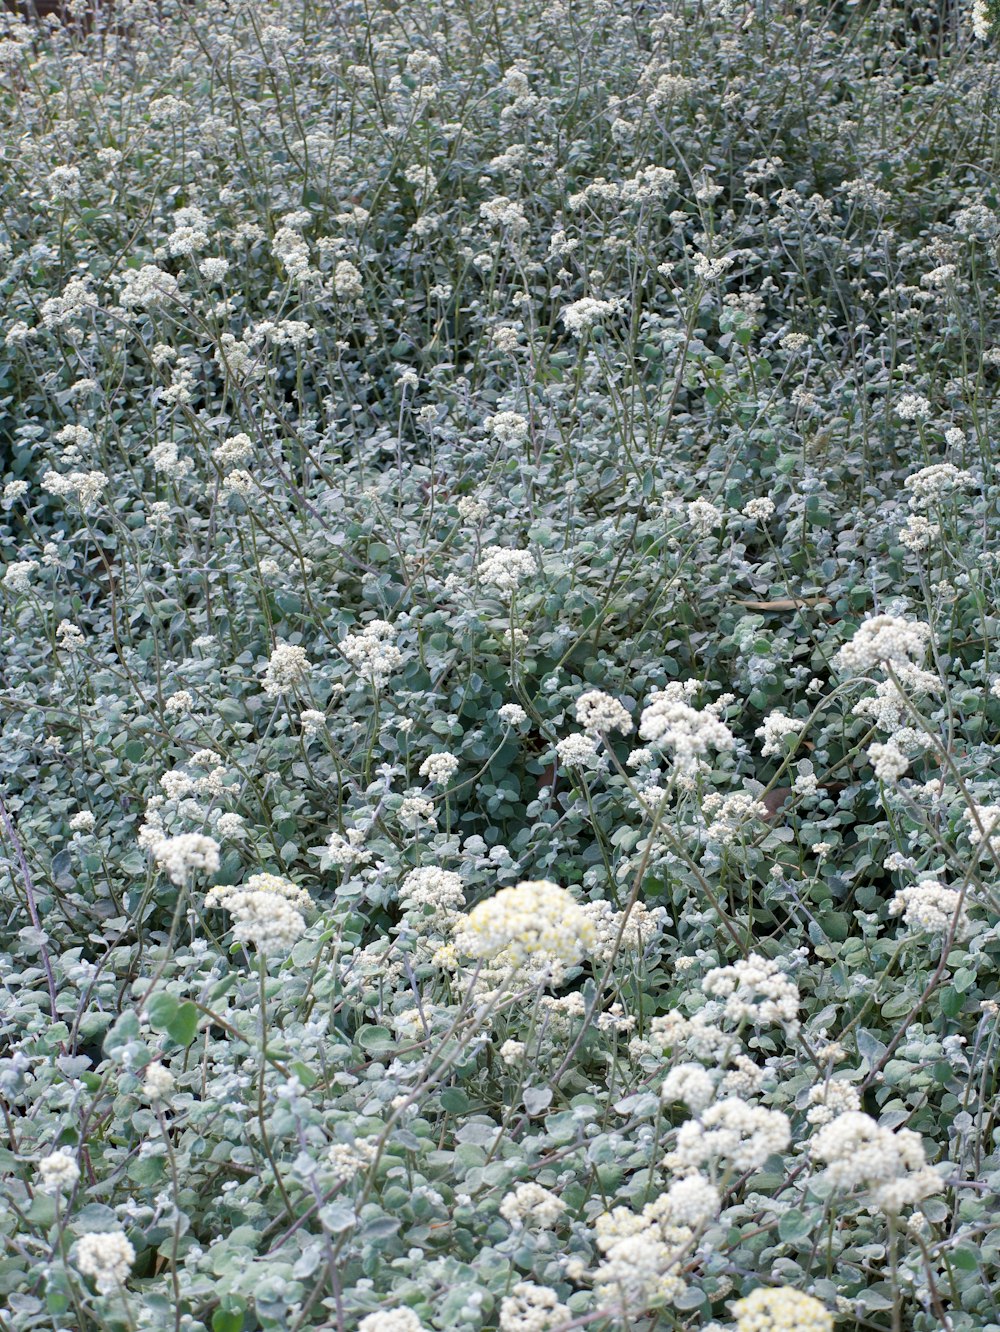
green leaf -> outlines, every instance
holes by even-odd
[[[212,1320],[212,1332],[242,1332],[244,1324],[244,1317],[242,1312],[219,1309],[214,1314]]]
[[[170,1025],[176,1018],[180,1004],[176,997],[165,991],[157,991],[147,1002],[145,1006],[150,1024],[155,1031],[165,1031],[169,1029]]]
[[[194,1003],[187,1001],[180,1005],[175,1016],[167,1027],[167,1031],[172,1040],[183,1046],[187,1046],[191,1044],[197,1032],[199,1013]]]
[[[811,1229],[811,1220],[798,1209],[791,1209],[780,1218],[778,1229],[780,1238],[786,1242],[800,1239],[808,1235]]]

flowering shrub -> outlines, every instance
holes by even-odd
[[[1000,559],[997,106],[993,3],[845,3],[427,0],[426,4],[123,0],[110,12],[70,3],[66,22],[0,16],[3,136],[0,230],[0,1289],[3,1331],[262,1332],[830,1331],[1000,1332],[1000,1139]]]

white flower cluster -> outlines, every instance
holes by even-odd
[[[529,421],[521,414],[510,411],[504,411],[484,418],[484,426],[498,442],[507,445],[519,445],[527,438],[530,426]]]
[[[690,1251],[694,1232],[687,1226],[673,1223],[666,1194],[636,1213],[625,1207],[618,1207],[597,1217],[594,1227],[596,1244],[604,1259],[592,1276],[599,1305],[618,1308],[623,1316],[642,1312],[655,1303],[670,1303],[684,1293],[683,1263]]]
[[[687,1106],[692,1113],[697,1114],[704,1110],[715,1097],[715,1084],[711,1076],[702,1065],[688,1062],[677,1065],[671,1069],[661,1085],[660,1093],[663,1104],[681,1103]]]
[[[977,484],[975,478],[970,472],[960,469],[949,463],[941,463],[926,467],[913,474],[904,481],[904,487],[909,493],[909,507],[914,510],[926,509],[938,503],[955,492],[972,488]]]
[[[459,767],[459,759],[453,754],[443,752],[428,755],[419,768],[419,774],[432,784],[442,786],[447,786]]]
[[[687,700],[697,691],[698,683],[691,681],[684,683],[675,682],[652,694],[640,717],[639,738],[672,752],[677,775],[684,781],[691,780],[708,768],[702,757],[712,751],[729,751],[735,746],[735,737],[710,706],[700,711],[692,707]]]
[[[427,866],[411,870],[404,879],[399,894],[401,903],[407,908],[430,908],[435,915],[447,915],[464,907],[465,897],[463,881],[457,873],[432,866]]]
[[[967,933],[969,925],[963,895],[958,891],[944,887],[937,879],[929,877],[898,891],[888,907],[891,915],[902,915],[903,921],[911,930],[930,934],[947,935],[954,928],[956,937],[961,938]]]
[[[49,1194],[58,1194],[71,1191],[80,1177],[80,1170],[75,1156],[64,1147],[52,1152],[39,1162],[38,1168],[42,1189]]]
[[[577,336],[582,336],[605,318],[615,312],[617,307],[614,301],[585,297],[565,307],[562,313],[562,320],[568,332]]]
[[[502,597],[509,600],[523,582],[537,573],[537,564],[530,552],[520,549],[497,547],[487,551],[479,563],[477,572],[481,581],[497,589]]]
[[[709,792],[702,804],[702,812],[706,819],[705,837],[707,841],[727,846],[735,841],[746,824],[766,818],[768,812],[766,806],[746,793],[738,792],[724,797],[716,792]]]
[[[294,688],[308,678],[311,666],[304,649],[299,646],[279,642],[272,651],[266,667],[263,682],[264,694],[269,697],[274,697]]]
[[[388,641],[395,633],[393,626],[385,620],[375,619],[366,624],[361,632],[347,636],[339,645],[340,651],[359,676],[371,684],[374,689],[381,689],[403,662],[403,654],[395,643]]]
[[[350,868],[357,864],[367,863],[371,858],[371,853],[365,850],[364,845],[366,834],[364,829],[348,828],[345,836],[336,831],[330,834],[325,850],[326,858],[330,864],[343,868]]]
[[[577,721],[584,731],[597,734],[617,731],[627,735],[633,730],[633,722],[626,709],[619,701],[603,691],[594,689],[587,691],[578,697],[575,709]]]
[[[833,1332],[833,1317],[816,1298],[790,1287],[765,1288],[760,1287],[733,1304],[732,1311],[737,1320],[735,1332]]]
[[[171,1072],[158,1061],[153,1061],[145,1067],[142,1088],[143,1093],[150,1102],[154,1104],[167,1100],[173,1092],[175,1085],[175,1080]]]
[[[687,521],[693,533],[699,537],[707,537],[722,523],[723,513],[719,508],[703,497],[686,504],[686,515]]]
[[[830,1185],[841,1192],[860,1188],[868,1192],[868,1210],[898,1213],[902,1208],[913,1205],[941,1189],[940,1177],[927,1165],[921,1135],[905,1128],[894,1131],[881,1125],[862,1111],[849,1111],[837,1116],[821,1128],[812,1141],[810,1151],[813,1159],[826,1164],[822,1175]]]
[[[135,1258],[134,1247],[121,1229],[111,1231],[85,1233],[77,1242],[75,1248],[75,1264],[82,1275],[94,1278],[98,1292],[108,1294],[123,1286],[128,1277]]]
[[[837,654],[836,663],[840,669],[860,673],[874,669],[887,663],[894,667],[918,664],[923,660],[931,637],[929,625],[886,614],[873,617],[862,623],[849,643],[845,644]]]
[[[861,1098],[859,1092],[851,1083],[841,1080],[828,1079],[813,1086],[810,1090],[808,1100],[809,1108],[806,1115],[808,1123],[819,1126],[829,1122],[838,1115],[861,1109]]]
[[[556,752],[560,761],[564,766],[572,768],[593,769],[603,766],[605,759],[598,753],[599,743],[597,736],[583,732],[578,732],[565,737],[556,744]]]
[[[218,872],[220,865],[220,846],[214,839],[203,834],[189,833],[168,837],[164,837],[153,823],[150,827],[149,843],[155,863],[165,872],[172,883],[182,886],[193,873],[202,873],[209,876]]]
[[[779,756],[783,753],[784,747],[783,742],[786,735],[800,733],[806,724],[805,720],[791,717],[778,710],[774,710],[765,717],[762,725],[755,730],[755,737],[763,739],[764,743],[761,750],[762,757]]]
[[[667,920],[667,912],[665,907],[648,908],[642,901],[635,901],[629,910],[617,910],[605,898],[583,904],[582,909],[591,921],[595,932],[594,941],[589,951],[597,962],[605,964],[614,958],[642,956],[661,935]]]
[[[425,1332],[424,1324],[413,1310],[405,1307],[400,1307],[392,1310],[374,1312],[362,1318],[358,1326],[358,1332]]]
[[[748,1021],[755,1024],[780,1025],[790,1032],[797,1031],[799,1024],[797,1015],[800,1001],[798,988],[785,974],[776,961],[752,953],[748,958],[739,960],[732,965],[709,970],[703,979],[702,988],[707,995],[725,999],[724,1013],[726,1017],[737,1023]]]
[[[472,958],[487,960],[501,956],[511,967],[539,969],[559,975],[566,969],[577,964],[597,939],[594,927],[583,908],[577,904],[567,890],[549,881],[523,881],[479,904],[457,922],[453,940],[459,951]]]
[[[89,509],[108,485],[108,477],[103,471],[95,470],[86,471],[75,470],[63,475],[50,470],[44,473],[42,479],[42,486],[50,492],[61,497],[76,497],[84,510]]]
[[[500,1332],[550,1332],[570,1322],[572,1316],[568,1306],[560,1302],[555,1292],[550,1288],[527,1282],[517,1282],[501,1302],[499,1320]]]
[[[360,1138],[351,1143],[333,1143],[326,1153],[325,1164],[340,1188],[351,1182],[360,1174],[368,1170],[378,1153],[377,1143],[374,1139]]]
[[[243,886],[220,885],[210,890],[205,900],[205,907],[226,909],[234,918],[233,936],[239,942],[251,944],[261,953],[272,954],[287,951],[305,931],[305,922],[302,911],[313,906],[309,894],[286,878],[268,873],[260,873],[251,876]]]
[[[674,1151],[665,1160],[670,1168],[687,1171],[712,1160],[721,1160],[740,1172],[761,1167],[770,1156],[785,1151],[791,1141],[791,1130],[788,1118],[784,1113],[751,1104],[738,1097],[730,1097],[710,1105],[699,1117],[688,1120],[679,1128]]]
[[[19,594],[30,590],[31,582],[31,575],[37,571],[40,565],[34,560],[25,560],[23,561],[13,561],[6,566],[2,582],[9,591]]]
[[[135,269],[127,269],[122,276],[122,286],[119,296],[120,303],[126,310],[139,309],[149,309],[179,299],[180,291],[177,279],[171,274],[153,265],[147,264]]]
[[[968,836],[980,859],[1000,856],[1000,804],[981,805],[975,802],[963,812],[963,820],[968,826]]]
[[[536,1182],[525,1182],[504,1196],[499,1207],[499,1215],[517,1231],[528,1225],[542,1230],[551,1229],[557,1225],[566,1210],[566,1206],[560,1198]]]

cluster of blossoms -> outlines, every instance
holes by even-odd
[[[734,1302],[732,1311],[737,1320],[735,1332],[833,1332],[833,1317],[816,1298],[790,1287],[765,1288],[760,1286],[749,1295]]]
[[[937,879],[928,877],[897,892],[890,903],[889,910],[891,915],[902,915],[903,921],[911,930],[934,935],[947,935],[953,931],[956,938],[961,938],[968,932],[969,924],[964,893],[944,887]]]
[[[537,1183],[529,1182],[519,1185],[502,1199],[499,1209],[499,1214],[517,1230],[527,1226],[543,1229],[550,1229],[557,1225],[566,1210],[566,1206],[559,1197]]]
[[[761,750],[762,757],[766,757],[783,754],[785,736],[799,733],[805,725],[805,720],[788,716],[780,711],[773,711],[765,718],[763,724],[755,730],[756,737],[763,739],[764,743]]]
[[[939,1175],[927,1164],[921,1135],[909,1129],[893,1130],[882,1126],[862,1111],[849,1110],[822,1126],[812,1140],[810,1151],[813,1159],[825,1165],[823,1176],[839,1193],[863,1189],[869,1210],[896,1213],[940,1191],[942,1185]]]
[[[735,745],[735,737],[717,714],[721,701],[700,711],[692,707],[688,701],[698,689],[697,681],[683,683],[673,683],[654,693],[641,714],[639,732],[641,739],[671,753],[678,778],[688,782],[709,769],[703,757],[713,751],[730,751]]]
[[[839,669],[856,673],[862,673],[887,665],[894,667],[918,664],[924,659],[931,636],[929,625],[890,615],[878,615],[862,623],[849,643],[845,644],[836,656]]]
[[[535,558],[528,551],[508,548],[496,548],[487,552],[480,561],[478,568],[478,576],[483,583],[496,589],[500,596],[509,600],[524,582],[538,573]]]
[[[606,733],[617,731],[623,734],[629,734],[633,727],[632,720],[624,706],[610,695],[600,690],[588,690],[576,700],[576,720],[585,732]]]
[[[724,1015],[733,1022],[783,1026],[788,1031],[794,1033],[798,1028],[799,990],[774,960],[753,954],[731,965],[710,970],[701,983],[706,995],[725,999]]]
[[[595,1241],[603,1259],[591,1276],[600,1306],[616,1309],[623,1319],[640,1313],[652,1307],[671,1303],[684,1293],[686,1284],[683,1274],[684,1261],[691,1252],[694,1231],[688,1226],[674,1223],[667,1195],[663,1195],[637,1213],[619,1206],[597,1217],[594,1226]]]
[[[433,785],[447,786],[455,774],[459,766],[459,760],[455,755],[448,753],[436,753],[430,755],[424,760],[419,769],[419,775],[423,777]]]
[[[499,1321],[500,1332],[554,1332],[572,1319],[572,1313],[551,1288],[528,1282],[518,1282],[513,1286],[509,1295],[504,1296],[500,1306]]]
[[[66,1149],[62,1148],[54,1151],[40,1161],[38,1169],[42,1187],[47,1192],[56,1194],[70,1191],[80,1178],[80,1170],[75,1156]]]
[[[134,1247],[121,1230],[93,1232],[82,1235],[75,1247],[75,1263],[82,1275],[93,1278],[98,1291],[103,1294],[108,1294],[121,1288],[127,1280],[136,1257]]]
[[[761,1167],[770,1156],[784,1152],[792,1138],[790,1120],[783,1112],[752,1104],[738,1097],[729,1097],[709,1105],[700,1115],[685,1122],[678,1131],[675,1148],[667,1157],[667,1164],[673,1169],[683,1171],[695,1169],[710,1161],[722,1161],[740,1172]]]
[[[596,931],[584,908],[578,905],[567,890],[549,881],[522,881],[476,906],[456,923],[453,938],[459,952],[473,959],[493,960],[501,956],[510,967],[556,978],[578,963],[596,941]]]
[[[264,672],[263,685],[265,696],[274,697],[287,692],[302,684],[309,676],[311,666],[305,651],[300,645],[279,644],[273,649]]]
[[[222,908],[229,912],[234,919],[233,936],[239,942],[253,945],[260,953],[271,954],[287,951],[305,932],[305,920],[301,912],[314,906],[310,895],[286,878],[268,873],[253,874],[242,886],[219,885],[210,891],[205,900],[206,908]]]
[[[452,913],[461,909],[465,903],[465,892],[462,879],[457,873],[435,867],[422,867],[409,871],[401,885],[399,895],[401,903],[408,908],[422,909],[436,916],[449,917]]]
[[[347,636],[339,645],[340,651],[359,677],[376,689],[382,689],[403,662],[403,655],[399,647],[389,640],[394,636],[395,630],[389,622],[379,619],[375,619],[366,624],[361,632]]]
[[[147,827],[150,831],[149,843],[155,863],[165,872],[172,883],[183,886],[193,874],[214,875],[220,869],[220,847],[214,838],[202,834],[188,833],[168,837],[163,836],[156,824],[149,821],[147,816]]]

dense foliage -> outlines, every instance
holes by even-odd
[[[69,23],[0,18],[0,1039],[0,1329],[432,1332],[701,1329],[747,1332],[996,1332],[1000,1274],[1000,559],[995,451],[1000,380],[998,78],[988,5],[556,0],[237,0],[228,6],[125,0],[107,15],[73,5]]]

